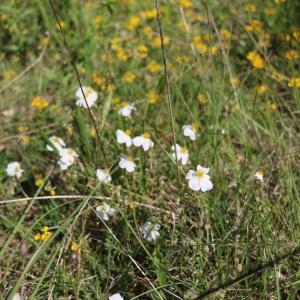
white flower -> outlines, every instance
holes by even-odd
[[[263,175],[264,175],[262,170],[258,170],[255,174],[256,179],[262,182],[263,182]]]
[[[119,167],[122,169],[126,169],[126,171],[130,173],[133,172],[134,172],[135,168],[136,168],[136,164],[133,162],[133,158],[130,156],[126,157],[121,157],[120,161],[119,162]]]
[[[103,204],[96,207],[96,210],[98,214],[103,220],[107,221],[116,214],[116,210],[110,207],[107,203],[103,203]]]
[[[149,241],[155,241],[160,235],[159,231],[160,227],[160,224],[152,224],[151,222],[147,221],[140,227],[140,231],[143,237],[144,238]]]
[[[117,141],[120,144],[126,144],[127,147],[130,147],[132,144],[132,138],[130,136],[130,130],[128,130],[124,131],[119,129],[116,131]]]
[[[182,163],[182,165],[186,165],[188,162],[189,155],[188,150],[186,147],[181,147],[180,145],[176,144],[176,146],[173,145],[171,149],[174,151],[174,153],[172,155],[173,159],[177,160],[176,159],[176,154],[177,154],[177,158],[178,162],[180,159]],[[175,154],[175,148],[177,153]]]
[[[205,168],[200,165],[197,166],[197,171],[190,170],[187,174],[186,179],[189,180],[189,186],[192,190],[197,191],[201,190],[203,192],[213,189],[213,185],[208,174],[210,169],[209,168]]]
[[[58,152],[60,152],[65,146],[65,142],[60,138],[55,136],[51,136],[49,139],[50,143],[51,142]],[[48,145],[46,146],[47,150],[51,151],[55,150],[52,147],[52,145]]]
[[[76,104],[77,106],[86,108],[91,107],[93,106],[98,97],[98,96],[95,90],[94,90],[90,87],[82,87],[82,89],[80,88],[78,88],[76,92],[76,97],[77,99]],[[85,98],[84,100],[84,96],[85,95]],[[83,89],[83,92],[82,94],[82,91]],[[88,103],[88,107],[87,105]],[[86,102],[85,100],[86,99]]]
[[[21,300],[22,299],[20,294],[18,293],[17,293],[13,296],[12,300]]]
[[[124,300],[124,298],[118,293],[115,294],[109,297],[109,300]]]
[[[7,175],[11,177],[16,176],[14,177],[20,178],[23,172],[22,168],[21,167],[20,163],[15,161],[16,162],[12,162],[8,164],[6,169]]]
[[[198,125],[194,123],[191,125],[185,125],[181,128],[183,128],[183,132],[184,136],[186,136],[190,138],[190,139],[194,141],[195,139],[196,141],[197,133]]]
[[[137,147],[143,147],[144,151],[147,151],[154,146],[154,144],[152,140],[150,138],[150,134],[148,133],[144,133],[143,135],[133,138],[133,145]]]
[[[59,166],[60,166],[61,170],[65,170],[69,168],[75,161],[75,160],[78,156],[78,155],[73,149],[69,148],[64,148],[59,152],[60,158],[58,162]]]
[[[107,183],[111,182],[112,179],[108,169],[97,169],[96,172],[96,174],[100,182]]]
[[[128,117],[130,116],[133,110],[137,110],[136,109],[134,105],[127,102],[122,102],[121,104],[122,108],[121,109],[120,108],[118,112],[121,116]]]

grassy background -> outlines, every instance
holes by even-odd
[[[255,11],[248,11],[246,1],[230,1],[230,5],[220,1],[194,1],[191,8],[180,8],[177,1],[159,1],[165,41],[170,38],[165,48],[169,72],[171,98],[177,142],[189,148],[191,164],[187,167],[180,167],[180,178],[178,183],[176,165],[169,156],[173,140],[160,42],[153,48],[153,40],[160,37],[156,16],[148,20],[142,17],[139,25],[132,30],[127,28],[129,19],[155,7],[153,1],[53,1],[84,85],[93,87],[99,94],[97,105],[91,109],[99,130],[103,129],[101,143],[113,172],[113,185],[100,186],[95,175],[96,168],[105,167],[105,162],[87,112],[75,107],[75,94],[78,84],[70,59],[48,1],[32,1],[6,0],[0,4],[0,194],[1,198],[0,229],[0,297],[10,299],[18,291],[28,299],[107,299],[108,295],[119,292],[127,299],[198,299],[206,290],[237,278],[258,267],[259,271],[210,295],[218,299],[296,299],[300,282],[298,247],[300,218],[299,195],[299,120],[300,103],[299,89],[288,87],[288,79],[299,76],[299,60],[287,60],[284,53],[291,49],[299,50],[299,8],[298,1],[253,1]],[[46,151],[46,140],[52,135],[60,136],[79,153],[80,160],[66,172],[59,171],[56,155]],[[127,151],[116,142],[115,130],[130,128],[135,136],[147,131],[151,133],[155,148],[147,153],[137,149]],[[198,164],[210,167],[214,190],[204,193],[191,191],[183,177]],[[161,236],[156,243],[147,243],[139,234],[139,226],[148,220],[161,224]],[[121,153],[133,154],[139,167],[131,176],[116,168]],[[98,218],[94,210],[103,200],[118,210],[117,216],[105,224]],[[137,112],[129,121],[119,116],[115,98],[137,104]],[[5,171],[6,164],[14,160],[20,161],[25,171],[20,180],[8,178]],[[200,125],[200,136],[194,143],[183,136],[181,126],[194,122]],[[250,50],[258,50],[268,63],[263,69],[254,69],[246,58]],[[33,238],[42,226],[49,226],[53,234],[49,240],[39,243]],[[49,106],[41,112],[30,105],[36,95],[49,101]],[[148,91],[155,91],[159,96],[159,102],[153,105],[146,100]],[[252,31],[244,27],[252,20],[260,20],[262,28]],[[11,80],[36,61],[42,53],[41,59],[25,74],[11,84]],[[27,197],[50,196],[44,200],[4,202]],[[203,54],[194,44],[198,35],[208,50]],[[259,168],[264,171],[264,183],[258,182],[253,175]],[[132,85],[122,79],[127,71],[136,75]],[[81,245],[85,250],[78,254],[70,248],[72,241]],[[137,50],[140,45],[148,47],[148,54],[142,59]],[[152,73],[147,66],[154,60],[159,66],[158,72]],[[267,87],[267,92],[259,93],[257,86],[262,84]],[[54,199],[53,194],[79,197]],[[128,58],[122,61],[117,54],[123,51]],[[274,79],[274,71],[283,76],[282,80]],[[198,95],[204,95],[208,102],[198,101]],[[105,87],[103,80],[113,87]],[[266,9],[273,10],[272,14],[266,13]]]

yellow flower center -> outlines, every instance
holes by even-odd
[[[133,162],[133,160],[134,160],[132,156],[128,156],[127,159],[129,162]]]
[[[197,123],[192,123],[192,125],[191,125],[193,130],[196,131],[198,130],[199,126]]]
[[[201,170],[199,170],[196,172],[196,176],[201,179],[203,179],[205,177],[205,173]]]
[[[128,106],[128,102],[125,101],[121,103],[122,108],[123,107],[127,107]]]
[[[93,89],[91,88],[87,88],[85,91],[85,96],[88,97],[93,93]]]
[[[106,168],[105,167],[104,172],[106,175],[109,175],[109,170],[110,169]]]
[[[181,147],[179,150],[179,152],[183,154],[188,152],[188,151],[187,147]]]
[[[150,134],[146,132],[143,134],[144,139],[145,138],[146,139],[150,139]]]
[[[130,136],[131,132],[130,128],[129,130],[128,128],[125,132],[126,135],[129,136]]]

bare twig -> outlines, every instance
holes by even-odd
[[[73,67],[76,74],[77,80],[79,84],[80,88],[82,94],[88,110],[89,116],[91,120],[97,136],[98,141],[100,148],[101,151],[105,161],[106,167],[109,168],[108,162],[106,156],[106,154],[103,147],[101,143],[101,138],[97,128],[96,123],[89,106],[87,101],[86,98],[81,81],[74,57],[68,43],[63,30],[57,14],[53,4],[52,0],[49,0],[50,5],[54,16],[59,27],[60,32],[62,36],[71,61],[71,63]]]
[[[169,107],[171,122],[173,138],[174,149],[175,153],[175,157],[177,168],[177,174],[178,182],[180,185],[180,175],[178,162],[177,147],[176,148],[177,141],[176,143],[175,125],[173,111],[172,106],[170,89],[170,85],[167,66],[165,50],[164,45],[164,39],[161,22],[158,0],[155,0],[155,4],[157,16],[157,20],[159,29],[161,44],[161,49],[163,61],[165,78],[166,79],[167,93]]]
[[[78,199],[83,198],[88,196],[85,195],[58,195],[54,196],[48,196],[30,197],[16,199],[6,200],[0,201],[0,204],[13,203],[20,202],[24,202],[32,200],[44,200],[63,199]],[[91,198],[99,200],[108,199],[112,199],[108,197],[98,197],[96,196]]]

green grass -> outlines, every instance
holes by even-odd
[[[300,31],[298,18],[297,1],[287,0],[283,3],[253,1],[257,11],[245,11],[246,1],[192,1],[192,8],[179,8],[179,1],[159,0],[170,94],[169,101],[157,18],[155,14],[149,20],[141,16],[141,12],[155,9],[155,1],[135,1],[129,5],[122,1],[52,1],[73,56],[72,61],[48,1],[33,1],[5,0],[0,7],[0,299],[11,299],[18,292],[28,299],[105,299],[117,292],[127,299],[296,299],[300,288],[299,234],[300,218],[299,185],[299,122],[300,100],[299,88],[288,86],[289,79],[299,77],[299,59],[286,60],[286,51],[293,49],[299,54]],[[80,156],[68,170],[62,172],[57,164],[59,154],[45,149],[51,135],[59,136]],[[75,91],[79,87],[73,63],[75,63],[83,86],[90,86],[98,92],[98,100],[90,110],[100,136],[91,131],[94,126],[88,111],[75,105]],[[193,192],[184,179],[188,171],[196,169],[197,163],[211,168],[210,174],[214,187],[208,192]],[[130,129],[133,137],[149,131],[155,146],[146,153],[140,148],[118,145],[115,131]],[[188,148],[191,162],[186,166],[177,165],[170,155],[175,136],[177,143]],[[161,224],[160,238],[150,243],[142,237],[138,228],[146,221]],[[117,166],[121,154],[133,155],[137,168],[130,175]],[[103,221],[94,209],[104,201],[116,210],[116,215],[108,221]],[[119,116],[117,99],[135,104],[137,109],[129,119]],[[6,165],[13,161],[19,161],[24,171],[20,179],[6,176]],[[267,63],[262,69],[255,69],[246,57],[251,50],[256,50]],[[182,135],[182,125],[199,124],[199,136],[194,142]],[[108,165],[112,176],[111,184],[99,184],[95,171]],[[53,234],[47,241],[36,241],[33,236],[47,225]],[[37,95],[48,101],[48,107],[41,111],[30,104]],[[126,27],[131,16],[140,16],[140,23],[133,31]],[[252,20],[260,20],[262,28],[254,31],[244,27]],[[154,90],[159,96],[158,104],[150,104],[146,94]],[[132,84],[121,79],[127,71],[136,75]],[[153,74],[147,65],[154,60],[161,69]],[[140,44],[149,48],[146,56],[142,58],[138,51]],[[263,182],[256,180],[255,173],[261,169],[265,173]],[[79,254],[71,249],[74,241],[83,249]],[[257,86],[263,84],[268,89],[260,94]],[[128,59],[120,61],[121,51],[125,51]],[[282,80],[274,79],[273,71],[283,76]],[[198,101],[198,95],[206,96],[207,102]],[[270,7],[274,10],[271,15],[265,14]],[[201,35],[200,47],[195,39]],[[153,41],[156,37],[158,42],[154,48]]]

